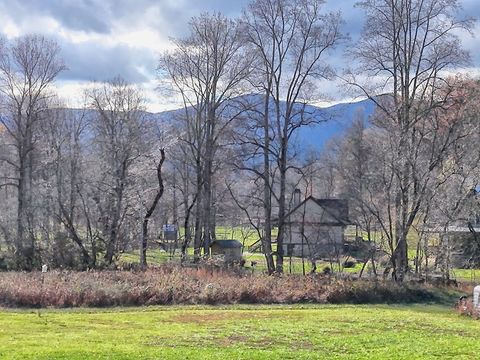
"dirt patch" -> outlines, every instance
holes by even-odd
[[[300,341],[288,339],[271,337],[266,336],[258,337],[252,337],[244,335],[239,334],[235,334],[227,337],[219,338],[215,341],[218,346],[241,346],[253,349],[262,349],[269,348],[277,346],[282,347],[298,350],[310,350],[314,349],[314,345],[309,341]]]
[[[194,313],[190,312],[182,314],[175,315],[170,317],[167,321],[178,323],[184,323],[207,324],[217,322],[231,321],[240,320],[255,320],[255,319],[271,317],[270,315],[264,314],[260,314],[247,311],[235,312],[228,311],[222,312],[215,311],[210,313]]]
[[[244,344],[250,342],[250,338],[248,336],[242,335],[233,335],[223,338],[218,338],[216,342],[221,346],[234,346],[240,344]]]

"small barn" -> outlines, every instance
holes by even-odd
[[[216,256],[223,255],[225,263],[232,263],[230,262],[240,261],[242,258],[242,243],[237,240],[230,239],[232,240],[214,240],[210,245],[211,256]]]
[[[286,215],[286,232],[284,237],[283,250],[284,256],[292,256],[308,258],[314,260],[335,258],[343,254],[345,238],[344,235],[345,229],[350,223],[348,216],[348,204],[347,200],[339,199],[320,199],[310,196],[301,202],[297,199],[297,205]]]

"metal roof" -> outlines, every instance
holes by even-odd
[[[339,225],[350,225],[353,223],[349,220],[348,213],[348,201],[344,199],[320,199],[309,196],[284,216],[287,218],[296,211],[308,201],[312,201],[322,208],[326,212],[339,222],[337,223],[333,223],[331,222],[323,224],[325,225],[332,225],[330,226]]]

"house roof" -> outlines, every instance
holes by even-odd
[[[243,246],[242,243],[237,240],[231,239],[227,240],[216,240],[211,243],[210,246],[217,245],[221,247],[222,248],[240,248]]]
[[[328,225],[348,225],[352,224],[348,216],[348,201],[344,199],[320,199],[310,196],[303,201],[290,211],[286,216],[287,218],[296,211],[308,201],[312,201],[322,208],[322,209],[337,221],[338,223],[336,224],[329,222]]]

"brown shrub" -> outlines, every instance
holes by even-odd
[[[455,308],[458,313],[462,315],[471,317],[474,319],[479,319],[480,317],[480,310],[477,308],[475,308],[472,299],[468,299],[464,297],[463,297],[455,304]]]
[[[293,275],[270,276],[261,274],[241,273],[209,268],[184,268],[172,265],[167,265],[145,271],[88,271],[84,272],[62,271],[54,271],[43,274],[38,272],[27,273],[19,272],[8,272],[0,273],[0,306],[11,307],[94,307],[187,304],[285,303],[376,303],[421,302],[435,300],[436,289],[420,285],[399,285],[389,282],[382,282],[351,280],[335,280],[328,276],[316,275],[307,276]]]

